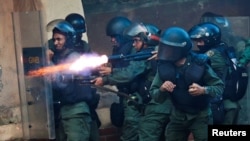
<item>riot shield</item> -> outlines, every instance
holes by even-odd
[[[43,47],[45,26],[42,22],[42,14],[38,10],[33,12],[23,12],[13,13],[14,30],[15,40],[15,46],[17,62],[18,76],[19,92],[20,102],[21,116],[23,135],[24,139],[55,139],[53,105],[52,98],[51,87],[50,83],[46,80],[44,76],[29,77],[28,73],[29,71],[38,69],[44,67],[46,63],[45,47]]]

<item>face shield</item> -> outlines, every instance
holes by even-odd
[[[133,23],[133,24],[124,30],[123,35],[126,36],[132,37],[137,36],[141,33],[147,33],[148,32],[146,27],[141,23]]]
[[[159,44],[158,53],[158,60],[165,61],[175,62],[179,60],[184,57],[183,51],[183,47],[179,47],[168,45],[161,43]]]

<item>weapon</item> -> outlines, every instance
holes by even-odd
[[[72,71],[78,71],[89,70],[93,70],[97,67],[108,62],[109,61],[121,60],[122,61],[132,61],[130,60],[137,61],[144,60],[148,59],[157,53],[155,50],[156,49],[151,47],[144,49],[137,53],[127,55],[123,55],[123,54],[109,56],[109,57],[105,55],[100,56],[96,54],[85,54],[81,55],[78,59],[71,63],[57,64],[59,65],[49,66],[43,67],[36,70],[32,70],[28,72],[28,76],[33,77],[45,76],[48,75],[63,71],[71,70]]]
[[[117,60],[130,61],[136,61],[145,60],[149,58],[155,54],[155,53],[157,53],[152,50],[147,50],[149,51],[142,51],[137,53],[126,55],[121,54],[117,55],[112,55],[108,57],[108,60],[111,61]]]
[[[72,74],[62,74],[61,76],[60,74],[59,81],[65,83],[72,82],[76,82],[76,83],[84,85],[85,83],[85,85],[88,84],[93,84],[92,80],[96,78],[96,76],[92,75],[88,75]]]
[[[139,108],[140,105],[134,98],[125,93],[113,90],[109,88],[101,86],[92,85],[92,87],[106,91],[107,91],[117,94],[119,96],[121,96],[127,99],[129,99],[127,100],[136,106],[138,106]]]

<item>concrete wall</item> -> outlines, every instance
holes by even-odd
[[[48,130],[46,126],[50,126],[48,121],[39,122],[47,119],[46,101],[42,100],[47,92],[43,88],[43,80],[37,79],[29,79],[24,75],[22,55],[23,48],[36,47],[42,47],[49,37],[51,39],[51,33],[46,33],[46,24],[54,19],[66,17],[67,14],[72,13],[78,13],[84,15],[84,13],[81,0],[20,0],[1,0],[0,3],[0,140],[14,140],[16,139],[43,138],[47,139],[54,136],[47,131],[41,132],[41,129]],[[87,35],[83,36],[87,41]],[[38,120],[42,118],[45,119]]]
[[[246,0],[157,0],[69,0],[1,0],[0,3],[0,140],[13,140],[27,136],[31,136],[33,132],[23,123],[25,115],[31,114],[36,115],[43,114],[39,111],[30,114],[27,103],[24,106],[22,95],[26,96],[25,98],[29,99],[30,91],[27,91],[26,84],[37,84],[32,82],[35,80],[29,80],[24,76],[21,63],[22,51],[22,47],[43,46],[47,39],[51,38],[51,33],[46,33],[46,24],[54,19],[63,18],[68,14],[73,12],[81,14],[86,17],[87,27],[87,35],[85,34],[84,39],[88,40],[93,50],[101,54],[111,54],[111,49],[109,39],[105,34],[105,27],[108,20],[117,15],[126,16],[134,21],[139,21],[156,24],[162,29],[172,26],[180,26],[186,29],[190,28],[193,24],[197,23],[201,14],[206,11],[212,11],[223,15],[232,17],[239,16],[243,16],[249,18],[250,14],[249,7],[250,1]],[[100,103],[97,110],[102,123],[100,130],[100,134],[104,136],[108,134],[110,138],[106,137],[102,137],[102,141],[115,141],[112,135],[113,133],[118,138],[120,133],[118,129],[114,129],[110,122],[109,113],[109,107],[112,102],[117,100],[116,94],[100,90],[99,91],[102,95]],[[249,27],[236,26],[242,23],[237,21],[233,28],[240,34],[247,37],[249,36]],[[242,111],[249,111],[249,90],[247,95],[241,102],[243,108]],[[242,112],[240,119],[241,123],[245,124],[249,124],[249,112]],[[103,130],[111,128],[113,130]],[[26,116],[25,120],[29,119]]]
[[[117,16],[125,16],[134,21],[138,21],[155,24],[163,30],[170,26],[180,26],[186,29],[188,29],[193,25],[198,22],[200,17],[204,12],[209,11],[231,17],[232,16],[249,16],[250,12],[248,6],[246,6],[250,4],[250,1],[246,0],[181,0],[92,0],[82,0],[84,4],[85,8],[84,9],[87,22],[89,43],[94,50],[97,50],[101,53],[105,53],[109,54],[111,51],[110,42],[109,38],[105,35],[105,28],[106,24],[112,17]]]

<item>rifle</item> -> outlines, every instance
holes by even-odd
[[[138,101],[137,101],[131,97],[127,94],[122,92],[116,91],[106,87],[100,86],[92,85],[92,87],[102,90],[111,92],[117,94],[117,95],[125,98],[130,102],[137,106],[139,106],[139,105]]]
[[[125,93],[113,90],[109,88],[101,86],[91,85],[92,87],[98,89],[111,92],[117,94],[117,95],[127,99],[128,104],[130,105],[130,104],[135,106],[139,110],[143,112],[145,107],[144,104],[140,104],[137,100],[136,98],[132,97]]]
[[[92,75],[88,75],[72,74],[63,74],[61,75],[60,75],[59,79],[62,83],[75,82],[79,84],[84,85],[93,84],[92,81],[92,80],[96,78],[96,76]]]
[[[108,57],[108,60],[111,61],[117,60],[128,61],[138,61],[145,60],[149,58],[155,54],[156,53],[152,50],[148,50],[146,51],[142,51],[137,53],[126,55],[120,54],[116,55],[112,55]]]

